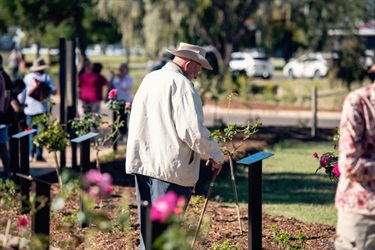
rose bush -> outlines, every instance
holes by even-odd
[[[317,159],[319,163],[319,165],[315,172],[316,174],[319,170],[323,169],[330,179],[330,180],[335,181],[337,182],[340,175],[339,169],[338,166],[338,157],[337,152],[326,152],[322,154],[321,153],[321,157],[317,152],[313,152],[313,157]],[[333,138],[334,144],[333,146],[334,150],[337,150],[339,137],[339,129],[337,128],[336,127],[335,132]]]

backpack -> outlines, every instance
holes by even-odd
[[[8,108],[10,104],[11,94],[11,93],[10,89],[6,89],[6,82],[4,77],[2,73],[2,71],[0,71],[0,123],[2,123],[2,117],[5,112]]]

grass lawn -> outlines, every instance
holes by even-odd
[[[317,160],[312,157],[312,153],[316,151],[319,155],[324,152],[333,151],[332,142],[315,142],[293,143],[290,141],[284,141],[267,150],[274,153],[275,155],[263,161],[262,195],[263,205],[262,204],[263,211],[271,215],[290,217],[294,217],[305,222],[315,222],[332,225],[336,225],[336,210],[334,206],[334,200],[336,184],[333,182],[321,171],[315,174],[318,164]],[[214,192],[212,197],[216,196],[216,200],[229,203],[232,205],[234,201],[230,177],[228,176],[224,179],[219,179],[215,184]],[[239,166],[236,180],[239,199],[241,206],[247,207],[248,195],[247,171],[243,167]]]
[[[263,210],[272,215],[282,215],[288,217],[294,217],[305,222],[317,222],[332,225],[336,225],[336,210],[334,206],[334,200],[336,184],[329,179],[321,169],[316,175],[315,173],[318,163],[317,159],[312,157],[312,153],[316,151],[319,155],[324,152],[333,151],[333,142],[307,142],[294,144],[287,141],[283,144],[276,145],[271,151],[276,154],[263,162]]]

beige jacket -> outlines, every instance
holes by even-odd
[[[203,124],[204,117],[201,100],[191,81],[186,78],[178,65],[170,62],[160,70],[149,73],[142,82],[134,98],[129,123],[129,131],[126,156],[126,173],[131,174],[139,174],[152,177],[183,186],[194,187],[199,177],[200,154],[219,163],[224,162],[224,157],[216,141],[210,138],[210,132]]]

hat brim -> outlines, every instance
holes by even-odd
[[[202,65],[202,67],[207,69],[209,70],[213,70],[212,66],[209,63],[206,58],[201,55],[190,50],[165,50],[175,56],[186,58],[194,61]]]
[[[38,66],[34,66],[30,67],[30,71],[35,72],[47,69],[49,66],[47,65],[42,65]]]

